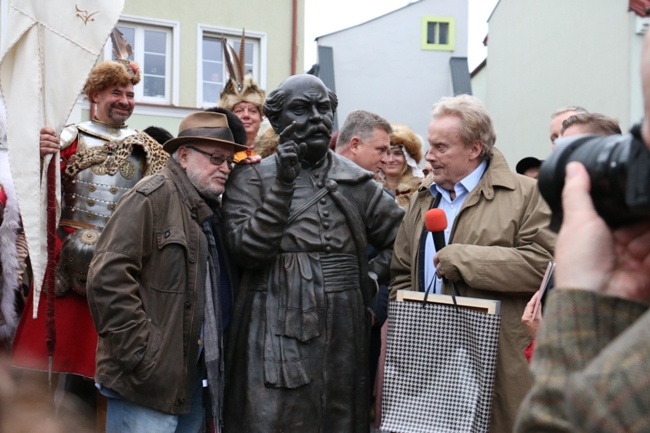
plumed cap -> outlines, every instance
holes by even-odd
[[[251,74],[245,72],[245,47],[246,45],[245,32],[243,29],[240,44],[240,49],[237,53],[234,48],[223,39],[223,52],[224,58],[229,74],[229,78],[221,93],[220,97],[219,106],[231,111],[236,104],[242,102],[247,102],[252,103],[257,106],[261,115],[266,96],[265,93],[254,80]]]
[[[232,111],[236,104],[242,102],[249,102],[255,104],[258,108],[261,115],[263,105],[266,97],[265,93],[256,83],[251,74],[246,74],[241,83],[238,83],[234,78],[229,78],[220,96],[219,106]]]

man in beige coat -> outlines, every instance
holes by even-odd
[[[391,266],[391,297],[400,289],[421,291],[443,276],[458,287],[459,295],[500,301],[502,321],[490,429],[494,433],[512,431],[518,406],[532,383],[523,351],[531,341],[519,319],[528,300],[539,287],[547,264],[552,259],[554,236],[547,228],[550,217],[550,211],[538,192],[535,180],[511,172],[502,154],[493,147],[496,137],[490,117],[478,99],[466,94],[452,98],[444,98],[434,105],[433,118],[428,129],[429,150],[425,158],[432,165],[433,183],[425,183],[414,195],[396,238]],[[447,246],[437,253],[431,237],[424,229],[424,215],[431,207],[438,207],[446,212],[448,226],[445,235]],[[451,287],[444,285],[441,293],[451,293]]]

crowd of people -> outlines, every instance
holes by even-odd
[[[242,70],[229,78],[218,107],[193,113],[183,119],[176,136],[156,126],[139,133],[125,124],[135,109],[134,89],[141,77],[136,63],[120,59],[101,62],[91,71],[84,92],[92,107],[90,120],[56,131],[46,125],[40,130],[40,154],[52,203],[47,222],[51,248],[42,296],[34,318],[28,257],[10,179],[0,175],[0,342],[13,367],[0,363],[0,429],[17,420],[4,403],[25,378],[19,371],[34,370],[55,373],[56,399],[48,391],[39,396],[65,409],[67,426],[76,410],[86,431],[89,423],[106,432],[364,432],[380,427],[387,332],[392,323],[387,307],[401,289],[500,301],[501,324],[489,432],[647,431],[650,424],[645,374],[647,305],[650,301],[650,221],[610,229],[596,211],[590,197],[590,176],[580,163],[569,163],[563,195],[564,220],[557,236],[548,228],[552,212],[536,187],[541,159],[527,156],[512,171],[496,145],[496,133],[489,113],[478,98],[468,95],[445,97],[434,103],[425,143],[414,130],[362,109],[351,112],[332,140],[337,98],[316,75],[291,75],[268,95]],[[551,144],[562,146],[562,137],[583,134],[608,135],[622,133],[616,119],[572,105],[553,112],[550,125]],[[643,50],[642,77],[646,107],[641,138],[650,149],[650,35]],[[445,212],[444,247],[424,225],[425,214],[434,207]],[[556,263],[554,285],[542,314],[540,286],[550,261]],[[36,412],[56,420],[52,410]],[[271,127],[260,130],[265,116]],[[7,153],[0,147],[1,164]]]

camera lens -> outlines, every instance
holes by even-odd
[[[540,192],[551,208],[552,212],[551,229],[558,231],[562,220],[562,204],[561,197],[564,181],[566,164],[573,161],[581,162],[588,171],[591,181],[591,194],[594,205],[600,216],[613,228],[648,216],[647,210],[649,198],[647,192],[650,188],[649,172],[650,168],[648,150],[640,138],[632,134],[605,136],[584,135],[557,140],[558,146],[553,154],[541,166],[538,181]],[[645,198],[639,196],[644,194]]]

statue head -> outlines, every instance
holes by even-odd
[[[312,75],[304,74],[291,76],[280,84],[278,88],[269,94],[264,106],[264,112],[276,133],[280,134],[280,143],[290,139],[298,144],[306,143],[306,150],[302,157],[307,162],[314,163],[320,160],[326,154],[332,130],[334,113],[338,104],[337,96],[327,88],[320,79]],[[293,123],[293,127],[286,129]]]

